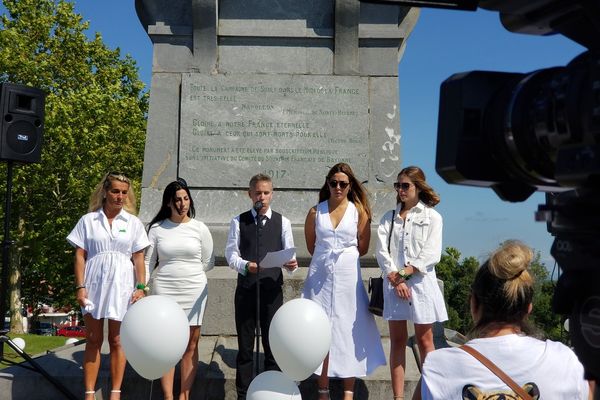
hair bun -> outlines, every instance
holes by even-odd
[[[526,245],[520,241],[510,240],[502,244],[490,257],[490,272],[497,277],[501,279],[508,280],[519,277],[529,266],[533,258],[533,251]]]

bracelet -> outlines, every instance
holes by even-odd
[[[87,287],[83,284],[81,285],[76,285],[75,289],[77,292],[77,290],[86,288]]]
[[[145,293],[147,293],[149,291],[149,287],[143,283],[138,283],[136,284],[136,288],[137,290],[141,290]]]

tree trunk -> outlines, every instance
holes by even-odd
[[[22,308],[21,295],[21,275],[20,271],[21,251],[20,246],[12,246],[10,253],[8,291],[8,295],[10,322],[10,331],[14,334],[24,334],[22,315],[21,312]],[[19,221],[17,235],[18,237],[15,243],[21,243],[22,234],[24,229],[24,222],[22,218],[19,218]]]

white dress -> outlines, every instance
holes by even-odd
[[[359,377],[369,375],[378,367],[386,364],[385,357],[378,330],[373,317],[368,310],[368,297],[361,278],[357,237],[358,213],[354,204],[350,202],[339,225],[334,229],[330,219],[327,200],[317,205],[315,225],[316,239],[314,252],[303,291],[302,297],[311,299],[321,305],[330,319],[332,332],[331,346],[329,354],[328,377]],[[315,373],[321,374],[321,366]]]
[[[212,237],[206,225],[198,220],[193,219],[184,223],[175,223],[167,219],[152,226],[148,234],[151,244],[146,251],[145,259],[147,268],[152,271],[149,283],[152,294],[163,295],[173,298],[182,308],[188,316],[189,324],[193,326],[201,326],[208,294],[206,272],[214,266],[213,243]]]
[[[515,381],[521,387],[537,388],[541,399],[547,400],[580,399],[588,399],[588,383],[584,379],[584,369],[572,350],[560,343],[548,340],[543,341],[530,337],[512,334],[503,336],[474,339],[466,343],[488,358]],[[511,391],[498,377],[471,355],[458,348],[445,348],[436,350],[428,354],[423,367],[422,384],[422,396],[423,400],[442,399],[463,399],[463,388],[473,395],[478,394],[484,399],[516,398],[505,393]],[[502,392],[506,397],[500,397]]]
[[[87,255],[84,272],[84,283],[86,287],[88,299],[95,305],[91,312],[82,307],[82,314],[90,313],[94,319],[106,318],[118,321],[122,320],[130,304],[131,297],[135,288],[135,281],[134,266],[131,260],[132,254],[145,248],[150,244],[142,223],[137,217],[123,210],[114,218],[111,229],[104,211],[100,209],[82,216],[67,238],[70,244],[86,251]]]
[[[418,269],[406,283],[411,290],[411,299],[401,299],[388,280],[384,278],[384,308],[383,317],[387,320],[408,320],[418,324],[429,324],[448,320],[444,299],[436,277],[435,266],[441,259],[443,221],[441,215],[431,207],[427,207],[424,203],[420,202],[410,209],[406,216],[406,222],[399,216],[400,204],[394,211],[394,225],[391,233],[390,248],[388,253],[388,243],[393,212],[387,211],[382,218],[378,228],[376,256],[379,265],[385,277],[391,272],[400,270],[407,263]]]

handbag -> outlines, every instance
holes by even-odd
[[[467,345],[463,345],[459,347],[459,348],[473,356],[511,388],[515,394],[516,394],[523,400],[532,400],[532,396],[531,396],[521,387],[505,373],[501,370],[490,360],[484,356],[479,352],[473,348]]]
[[[382,273],[382,277],[373,277],[369,278],[368,290],[370,294],[370,299],[368,308],[371,313],[377,316],[382,316],[383,314],[384,303],[383,286],[384,279]],[[388,237],[388,244],[387,248],[389,254],[390,248],[391,234],[393,229],[394,223],[394,214],[395,210],[392,210],[392,216],[391,225]]]

